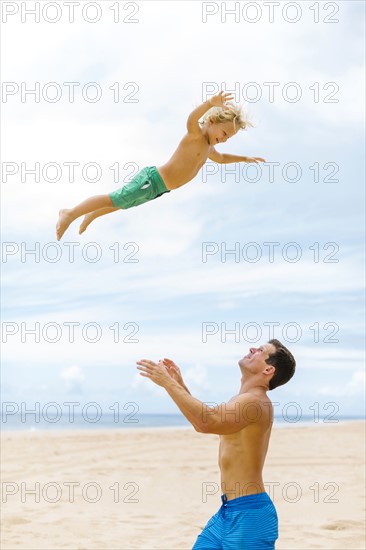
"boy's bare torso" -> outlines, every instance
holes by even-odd
[[[163,165],[157,168],[166,186],[170,190],[175,189],[185,184],[194,178],[205,163],[210,153],[214,149],[208,142],[207,137],[201,132],[196,134],[188,133],[184,136],[170,159]]]
[[[250,494],[256,494],[261,492],[265,492],[262,476],[262,471],[268,448],[272,425],[273,415],[273,411],[271,403],[268,398],[263,398],[263,405],[259,414],[260,420],[231,435],[220,435],[219,460],[219,464],[221,475],[221,485],[222,493],[226,493],[228,501],[229,500]],[[255,416],[255,410],[250,412]]]

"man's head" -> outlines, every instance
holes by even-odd
[[[210,145],[215,145],[218,143],[224,142],[235,134],[241,129],[245,129],[252,126],[245,116],[240,107],[232,103],[228,103],[224,108],[220,107],[212,107],[204,116],[201,124],[206,131],[208,136]]]
[[[249,353],[238,362],[243,374],[255,376],[261,381],[271,390],[288,382],[294,374],[296,365],[295,359],[289,350],[278,340],[272,339],[267,343],[257,348],[250,348]]]

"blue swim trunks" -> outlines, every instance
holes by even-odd
[[[211,518],[197,539],[192,550],[274,550],[276,541],[278,537],[278,520],[276,510],[272,501],[266,492],[241,497],[227,501],[226,495],[221,496],[222,505],[218,512]]]
[[[139,172],[131,181],[124,186],[109,194],[113,204],[113,206],[125,209],[137,206],[154,199],[165,193],[169,192],[156,167],[152,166],[153,167],[146,167]]]

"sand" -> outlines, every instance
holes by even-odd
[[[191,428],[165,429],[143,429],[35,432],[2,432],[2,550],[20,548],[29,550],[38,549],[190,549],[207,520],[220,507],[219,474],[217,464],[218,436],[197,433]],[[280,535],[275,549],[330,549],[352,550],[365,548],[365,502],[364,498],[365,476],[364,466],[365,424],[361,422],[342,422],[298,427],[274,428],[263,478],[278,510]]]

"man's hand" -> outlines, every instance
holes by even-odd
[[[184,386],[183,378],[181,374],[181,372],[179,368],[171,359],[165,358],[162,361],[167,370],[167,371],[172,378],[181,385]]]
[[[213,96],[210,98],[209,102],[212,106],[221,107],[225,109],[226,108],[225,103],[234,99],[234,96],[230,93],[226,93],[222,91],[217,95]]]
[[[155,383],[160,386],[165,387],[170,383],[173,377],[169,374],[167,368],[161,360],[158,364],[150,360],[143,359],[135,363],[140,366],[136,368],[141,371],[139,375],[146,377],[150,379]]]
[[[162,362],[165,366],[170,376],[182,387],[190,394],[189,390],[185,384],[180,370],[178,366],[171,360],[167,358],[164,358]]]

